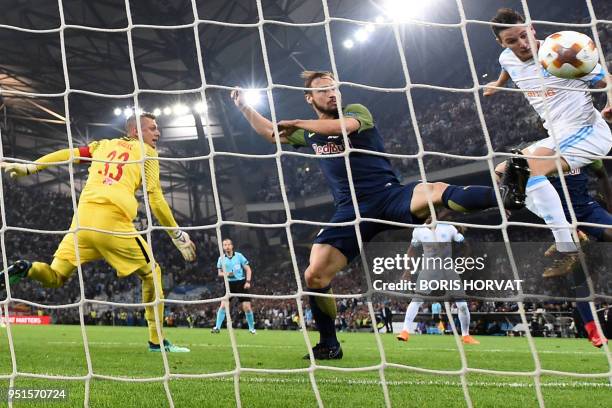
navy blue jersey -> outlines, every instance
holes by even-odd
[[[389,184],[399,184],[399,181],[388,159],[380,156],[356,152],[351,152],[349,157],[353,181],[357,198],[380,192]],[[343,109],[344,117],[357,119],[360,123],[360,128],[354,132],[348,135],[350,146],[354,148],[378,152],[384,152],[383,139],[374,125],[372,115],[365,106],[358,104],[350,104]],[[333,195],[335,206],[339,207],[351,203],[351,198],[345,160],[342,156],[317,160],[327,180]],[[289,141],[294,147],[305,146],[310,146],[316,155],[340,154],[345,151],[344,141],[342,135],[325,136],[305,131],[301,129],[288,136]]]

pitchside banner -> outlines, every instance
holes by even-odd
[[[568,272],[562,276],[544,277],[544,271],[555,264],[556,255],[544,256],[553,243],[520,242],[508,244],[501,242],[475,242],[466,243],[423,243],[408,250],[408,243],[368,243],[364,252],[374,291],[378,293],[421,296],[425,299],[454,300],[461,298],[503,300],[520,300],[521,295],[526,300],[571,300],[587,298],[593,296],[595,301],[611,301],[612,295],[612,243],[589,243],[583,246],[583,257],[562,271]]]
[[[46,325],[51,324],[51,320],[50,316],[19,316],[11,315],[4,319],[8,320],[12,324],[18,324],[39,325]]]

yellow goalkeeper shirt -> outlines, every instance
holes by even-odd
[[[114,205],[122,211],[130,221],[136,217],[138,205],[135,195],[142,183],[141,166],[140,161],[143,157],[140,141],[132,138],[124,137],[125,138],[99,140],[78,149],[79,158],[93,158],[90,166],[88,179],[80,197],[79,203],[110,204]],[[158,155],[157,150],[145,143],[146,158],[144,165],[147,192],[151,209],[154,215],[163,226],[177,227],[177,224],[163,195],[160,182]]]

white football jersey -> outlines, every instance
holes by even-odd
[[[606,77],[603,69],[599,63],[590,74],[577,79],[565,79],[553,76],[542,67],[541,70],[543,79],[540,78],[539,69],[534,59],[523,62],[509,49],[504,49],[499,58],[499,62],[503,70],[507,72],[516,86],[521,89],[531,89],[524,94],[543,121],[545,129],[551,129],[551,122],[557,130],[567,126],[580,126],[591,125],[596,121],[597,112],[593,104],[591,94],[587,89]],[[546,89],[546,96],[541,89],[542,85],[549,86],[559,86],[578,89],[583,91],[578,91],[558,89]],[[549,117],[546,122],[544,99],[548,101]]]
[[[438,223],[434,231],[426,227],[419,227],[414,229],[412,237],[412,245],[416,247],[422,246],[424,257],[437,257],[444,258],[452,256],[452,242],[464,242],[464,236],[452,225],[448,224]]]

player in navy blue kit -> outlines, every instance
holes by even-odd
[[[355,192],[361,216],[405,223],[420,224],[429,216],[428,194],[435,206],[443,206],[456,211],[467,212],[481,210],[497,206],[493,188],[485,186],[456,186],[443,183],[424,183],[418,182],[401,185],[388,159],[382,156],[360,152],[351,152],[349,158]],[[317,156],[343,153],[345,148],[333,74],[320,71],[306,71],[302,74],[305,88],[318,88],[305,91],[305,100],[314,110],[319,119],[282,121],[278,123],[280,143],[292,145],[296,147],[310,146]],[[310,256],[310,264],[304,273],[308,292],[331,294],[331,281],[336,274],[360,253],[354,226],[324,227],[314,240]],[[343,354],[335,332],[336,303],[332,297],[310,296],[311,309],[321,337],[319,343],[312,349],[315,359],[341,359]],[[350,104],[343,108],[344,123],[349,142],[352,148],[384,153],[383,140],[374,123],[373,117],[365,106],[358,104]],[[344,157],[330,157],[317,160],[332,191],[336,211],[330,222],[346,222],[355,220],[355,212],[351,197],[346,166]],[[273,123],[246,104],[240,91],[236,90],[231,93],[233,101],[256,132],[269,142],[276,143]],[[367,242],[380,232],[394,227],[388,225],[366,222],[361,222],[360,227],[363,242]]]
[[[597,178],[605,200],[606,209],[588,193],[588,184],[589,178],[584,169],[577,169],[564,175],[566,184],[572,205],[577,221],[597,224],[610,225],[610,228],[587,226],[579,226],[579,230],[583,231],[600,242],[612,242],[612,197],[612,188],[605,168],[601,160],[597,160],[585,168],[592,172]],[[588,302],[576,302],[576,306],[582,319],[590,342],[596,347],[602,347],[608,340],[598,331]],[[553,176],[549,180],[560,196],[568,222],[572,222],[559,177]],[[585,283],[577,287],[577,297],[588,297],[589,291]],[[554,277],[555,275],[545,274],[544,277]],[[583,276],[579,276],[579,280],[585,279]]]

